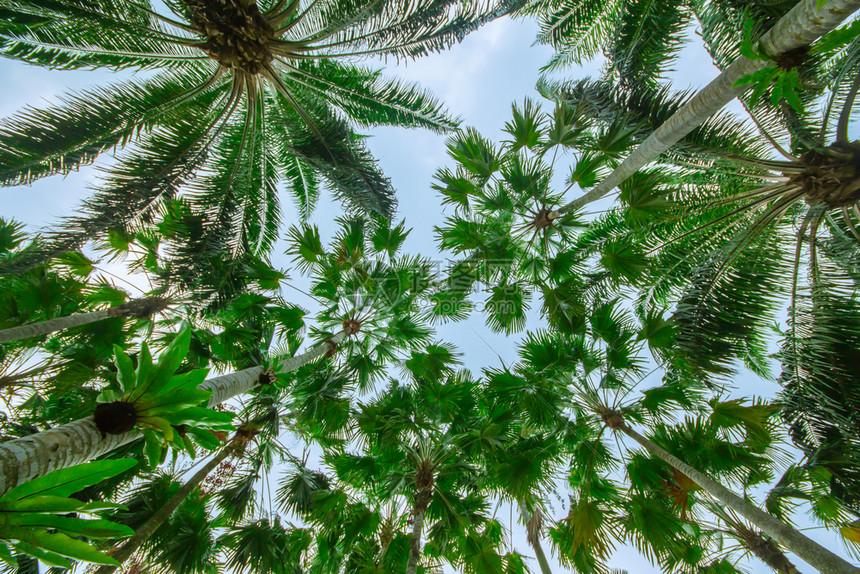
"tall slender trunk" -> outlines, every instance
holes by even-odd
[[[528,543],[532,546],[542,574],[552,574],[551,568],[543,550],[540,541],[543,528],[543,520],[541,515],[537,512],[530,512],[524,503],[520,502],[519,504],[522,517],[526,520],[527,539]]]
[[[644,141],[606,178],[584,195],[558,209],[551,218],[573,211],[601,198],[668,149],[735,98],[753,86],[735,86],[736,82],[745,76],[764,68],[775,65],[771,60],[751,60],[742,56],[698,93]],[[829,0],[819,9],[815,8],[819,0],[801,0],[792,10],[778,21],[776,25],[761,38],[759,45],[765,54],[775,56],[808,45],[837,26],[860,7],[860,0]]]
[[[686,464],[631,428],[625,422],[617,423],[610,422],[611,427],[622,432],[634,440],[648,451],[687,476],[731,510],[753,523],[767,535],[781,543],[792,552],[823,574],[859,574],[860,570],[843,559],[802,534],[795,529],[743,499],[695,469]]]
[[[0,445],[0,495],[17,485],[58,469],[81,464],[140,438],[141,434],[137,429],[118,435],[102,435],[91,416],[43,432],[5,442]],[[204,381],[198,388],[212,391],[208,406],[213,407],[235,396],[242,394],[259,385],[265,370],[261,367],[253,367],[241,371]],[[322,356],[346,337],[345,331],[341,331],[329,340],[318,345],[303,354],[281,360],[278,364],[276,374],[289,372]]]
[[[432,498],[434,485],[434,477],[431,470],[421,468],[418,473],[417,478],[416,491],[414,498],[412,514],[413,518],[412,532],[412,536],[410,540],[409,553],[405,574],[416,574],[421,552],[421,540],[423,532],[423,527],[426,511]]]
[[[138,299],[133,299],[121,305],[102,310],[76,314],[21,326],[0,330],[0,343],[46,335],[53,332],[80,326],[114,317],[146,317],[167,307],[169,301],[160,297],[149,297]]]
[[[423,530],[423,525],[426,508],[415,510],[413,515],[412,536],[410,541],[410,545],[407,566],[405,572],[407,574],[416,574],[421,552],[421,541]]]
[[[154,513],[116,552],[112,553],[111,557],[118,561],[120,565],[139,549],[172,514],[191,493],[204,481],[207,476],[225,460],[236,452],[237,446],[234,439],[226,445],[179,488],[177,492]],[[110,574],[119,566],[111,565],[103,565],[94,574]]]
[[[542,574],[552,574],[551,568],[543,550],[539,539],[535,539],[531,544],[535,552],[536,558],[538,562]]]

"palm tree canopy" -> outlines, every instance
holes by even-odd
[[[165,201],[179,194],[189,197],[195,214],[206,222],[203,243],[228,245],[233,254],[266,251],[277,236],[279,221],[278,184],[286,181],[303,217],[313,209],[323,182],[355,210],[390,216],[394,208],[393,189],[351,126],[390,125],[446,130],[456,125],[436,100],[416,86],[382,78],[378,71],[352,64],[357,56],[415,57],[447,47],[485,21],[507,13],[517,2],[490,3],[429,0],[418,2],[368,0],[262,1],[230,0],[216,4],[194,0],[166,2],[169,14],[158,13],[148,2],[14,0],[4,4],[4,23],[0,31],[0,54],[39,66],[69,69],[155,70],[144,79],[134,79],[63,97],[57,105],[43,109],[27,108],[1,123],[0,184],[9,185],[27,183],[50,174],[67,173],[117,146],[124,150],[106,172],[96,193],[84,204],[81,215],[65,221],[47,252],[64,251],[108,230],[123,231],[146,226],[159,218]]]

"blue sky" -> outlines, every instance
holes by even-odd
[[[400,64],[389,63],[387,74],[418,82],[447,103],[450,111],[494,141],[502,139],[501,128],[509,118],[511,103],[527,97],[539,98],[533,87],[539,75],[539,69],[551,56],[550,48],[532,45],[537,26],[530,22],[517,22],[505,19],[487,25],[451,50],[422,60]],[[405,251],[443,259],[435,246],[433,228],[443,220],[440,197],[430,188],[433,173],[440,167],[451,164],[445,150],[445,137],[425,131],[384,128],[371,130],[368,144],[397,189],[400,215],[413,229],[405,247]],[[0,215],[17,219],[37,228],[72,212],[87,192],[86,184],[94,178],[93,168],[87,168],[68,176],[48,178],[31,186],[4,190],[0,196]],[[37,105],[69,89],[77,89],[104,82],[112,77],[108,72],[67,72],[47,71],[8,61],[0,61],[0,115],[4,116],[29,103]],[[514,360],[518,338],[494,334],[484,327],[481,317],[477,316],[466,322],[439,328],[440,337],[457,345],[466,358],[466,366],[476,372],[487,366],[499,366],[501,359]],[[694,36],[671,78],[676,88],[700,88],[718,73]],[[612,567],[630,570],[630,574],[647,574],[658,571],[632,549],[620,549]],[[334,220],[341,208],[329,198],[323,198],[311,221],[320,226],[324,237],[330,237],[335,229]],[[739,381],[745,394],[772,395],[777,390],[775,384],[747,378]],[[564,77],[573,78],[596,73],[600,65],[593,63],[580,69],[571,69]],[[827,546],[842,549],[834,535],[815,530],[813,534]],[[514,544],[523,554],[532,555],[520,530],[514,533]],[[307,305],[307,300],[286,285],[283,292],[286,298]],[[280,248],[272,259],[276,264],[289,268],[289,261]],[[295,214],[285,196],[285,222],[296,221]],[[755,573],[769,572],[763,565],[750,561],[748,571]],[[802,572],[813,572],[806,565],[796,561]],[[567,572],[553,561],[555,573]],[[540,326],[535,314],[529,327]]]

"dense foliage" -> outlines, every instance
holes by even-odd
[[[860,28],[856,0],[638,2],[634,1],[312,0],[0,0],[0,55],[48,68],[146,70],[132,79],[64,97],[56,106],[26,108],[0,121],[0,184],[19,185],[100,161],[105,173],[82,208],[39,236],[16,222],[0,219],[0,555],[9,572],[97,568],[97,572],[340,574],[460,572],[471,574],[551,574],[554,562],[580,573],[612,573],[615,551],[629,545],[662,572],[734,574],[752,565],[792,574],[801,560],[822,573],[857,573],[860,551],[860,142],[853,140],[860,75]],[[547,67],[559,74],[602,52],[606,66],[598,78],[538,82],[538,96],[514,103],[501,142],[458,124],[430,94],[355,63],[369,54],[413,59],[447,48],[487,21],[510,14],[539,21],[541,41],[557,50]],[[450,265],[438,269],[427,255],[404,253],[410,230],[395,218],[394,190],[355,130],[381,124],[448,132],[449,161],[433,177],[445,217],[435,236]],[[693,27],[718,68],[753,70],[722,88],[739,97],[747,118],[724,113],[692,122],[691,111],[720,85],[691,96],[665,84],[665,75]],[[467,356],[436,333],[439,324],[477,325],[480,310],[487,330],[518,338],[517,354],[476,373]],[[323,187],[348,204],[328,239],[309,219]],[[775,379],[782,391],[770,399],[737,395],[739,376]],[[831,532],[829,548],[814,542],[794,524],[804,512]],[[617,176],[668,127],[676,133],[634,173]],[[285,189],[304,218],[284,230],[279,201]],[[591,210],[590,194],[610,177],[620,177],[616,193]],[[783,53],[768,51],[780,29],[805,42]],[[294,277],[270,264],[276,249],[289,256]],[[134,299],[118,285],[147,281],[147,291]],[[284,299],[285,286],[304,292],[304,307]],[[104,266],[122,260],[119,276]]]

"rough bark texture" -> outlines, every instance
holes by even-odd
[[[65,468],[89,461],[141,437],[136,429],[125,434],[102,436],[91,416],[46,431],[0,444],[0,495],[17,485],[61,468]],[[257,385],[264,371],[262,367],[253,367],[245,370],[204,381],[199,388],[214,391],[207,406],[212,407],[238,395],[245,393]],[[281,361],[278,366],[278,372],[286,373],[325,354],[331,348],[327,341],[304,353]],[[330,340],[336,344],[343,340],[345,333],[341,331]]]
[[[418,467],[415,477],[415,491],[412,510],[413,522],[412,536],[410,540],[409,554],[407,563],[406,574],[416,574],[421,552],[421,540],[425,515],[433,496],[435,478],[433,466],[428,462],[424,461]]]
[[[775,61],[751,60],[741,57],[698,93],[644,141],[605,179],[587,193],[559,209],[556,213],[561,214],[576,210],[589,203],[600,199],[661,154],[743,92],[753,86],[749,85],[738,87],[734,85],[739,79],[758,70],[775,65]],[[815,8],[818,0],[802,0],[763,36],[759,44],[764,53],[774,56],[805,46],[836,27],[850,15],[860,8],[860,0],[828,0],[820,10]]]
[[[759,532],[757,532],[741,524],[733,524],[732,529],[735,535],[741,543],[743,547],[747,549],[772,569],[781,574],[802,574],[781,550],[773,539]]]
[[[198,388],[204,390],[211,390],[212,394],[207,405],[210,408],[220,404],[228,399],[246,392],[257,386],[259,379],[264,370],[263,368],[258,366],[204,381]]]
[[[237,446],[232,442],[225,446],[202,467],[187,481],[183,484],[175,494],[148,519],[144,524],[140,526],[133,536],[126,540],[122,547],[110,555],[121,564],[139,549],[172,514],[189,495],[197,488],[214,469],[235,452]],[[118,566],[104,565],[99,568],[95,574],[111,574]]]
[[[410,540],[409,555],[406,570],[406,574],[416,574],[421,552],[421,540],[423,532],[423,523],[427,508],[432,497],[432,487],[420,489],[416,494],[413,509],[413,515],[412,536]]]
[[[108,435],[103,438],[92,417],[87,417],[46,431],[0,444],[0,494],[6,493],[12,487],[55,470],[81,464],[106,453],[141,437],[140,433],[136,430],[120,435]]]
[[[786,524],[735,494],[709,478],[704,474],[686,464],[631,428],[625,423],[616,428],[634,440],[649,452],[689,477],[700,486],[734,512],[742,516],[758,527],[767,535],[781,543],[792,552],[823,574],[859,574],[860,569],[854,566]]]

